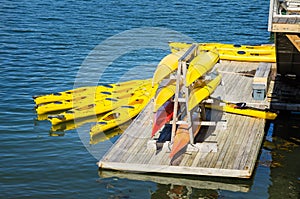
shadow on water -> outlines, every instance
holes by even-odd
[[[299,155],[300,149],[299,145],[300,143],[300,113],[282,112],[279,116],[270,127],[273,128],[272,134],[268,134],[265,141],[264,146],[265,149],[268,150],[271,155],[272,159],[267,166],[270,168],[270,172],[271,184],[269,187],[268,191],[270,195],[270,198],[300,198],[300,159]]]

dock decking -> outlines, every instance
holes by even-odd
[[[202,137],[200,143],[208,145],[211,143],[217,145],[217,151],[193,150],[184,153],[176,159],[176,164],[171,165],[169,156],[170,148],[167,142],[159,152],[153,147],[148,147],[151,142],[152,118],[153,103],[150,103],[131,124],[111,148],[98,163],[99,168],[117,170],[123,171],[180,174],[232,177],[243,178],[248,178],[252,175],[264,136],[265,120],[256,118],[214,111],[211,114],[211,120],[216,121],[226,121],[226,128],[220,125],[204,128],[200,133]],[[223,85],[218,87],[212,96],[214,97],[233,102],[246,102],[251,106],[265,108],[271,106],[267,98],[262,101],[252,99],[252,85],[254,73],[259,63],[237,62],[223,61],[216,66],[223,77]]]

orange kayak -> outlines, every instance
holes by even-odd
[[[190,142],[189,130],[188,129],[188,124],[180,124],[176,131],[174,140],[172,148],[170,154],[170,158],[172,158],[176,155],[178,155],[182,154],[187,146]],[[194,136],[195,138],[200,129],[200,125],[193,125],[193,130]]]

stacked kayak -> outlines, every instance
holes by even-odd
[[[217,87],[221,82],[221,75],[219,74],[215,74],[215,76],[212,80],[206,81],[202,84],[199,86],[194,86],[192,89],[188,102],[188,110],[190,111],[194,108],[200,103],[212,94]]]
[[[221,82],[221,76],[216,72],[211,72],[219,60],[219,55],[218,51],[215,47],[209,50],[202,50],[197,52],[197,54],[187,65],[186,73],[182,72],[182,75],[176,77],[178,79],[170,79],[161,84],[157,91],[154,101],[154,116],[151,136],[153,137],[163,126],[173,118],[174,112],[174,102],[173,98],[179,90],[178,97],[188,99],[186,103],[187,107],[180,107],[178,103],[177,111],[179,111],[178,115],[182,115],[179,117],[184,117],[186,113],[183,111],[190,111],[193,109],[205,99],[208,98]],[[190,141],[189,128],[190,130],[189,124],[183,123],[178,126],[175,132],[170,155],[171,160],[171,164],[174,159],[183,152]],[[177,69],[178,61],[171,71],[170,67],[163,64],[160,64],[153,76],[153,82],[158,83],[169,76],[170,73],[174,73]],[[192,123],[192,131],[195,137],[200,129],[200,125],[196,123]],[[172,53],[176,53],[188,50],[190,46],[182,46],[179,50]],[[193,116],[193,121],[199,119],[198,114],[191,113]],[[190,92],[189,97],[185,96],[187,90]],[[179,88],[175,89],[178,84]]]
[[[147,79],[145,80],[135,80],[113,84],[105,84],[97,86],[79,88],[62,92],[38,96],[33,97],[36,104],[35,108],[38,115],[38,119],[43,120],[48,119],[52,125],[51,131],[61,131],[74,129],[86,123],[98,122],[91,132],[93,136],[101,123],[101,132],[111,129],[125,123],[137,115],[148,103],[155,93],[157,88],[157,85],[152,86],[152,79]]]
[[[212,50],[214,47],[218,50],[220,57],[221,60],[244,61],[255,62],[276,62],[276,59],[275,46],[262,46],[240,45],[229,44],[215,43],[199,43],[199,49],[202,50]],[[169,44],[171,51],[171,52],[175,53],[183,50],[188,48],[193,44],[178,42],[170,42]]]
[[[41,104],[45,104],[47,103],[60,101],[67,100],[79,99],[81,97],[91,97],[91,94],[97,96],[97,93],[108,92],[119,92],[124,89],[129,88],[134,88],[139,85],[150,80],[130,80],[132,81],[128,81],[114,84],[103,84],[98,86],[82,87],[74,89],[56,93],[53,93],[45,95],[33,96],[34,101],[37,106]]]
[[[203,79],[202,77],[208,73],[218,61],[219,57],[217,52],[214,48],[212,51],[204,52],[200,52],[190,63],[188,70],[187,70],[185,86],[191,86],[192,89],[196,88],[201,87],[205,86],[207,82],[202,80]],[[168,100],[172,97],[174,96],[176,89],[176,80],[170,80],[167,84],[158,89],[158,92],[155,98],[154,103],[154,112],[155,112]],[[207,94],[210,94],[215,89],[220,81],[213,81],[210,85],[214,85],[213,86],[214,89],[210,89],[210,93]],[[180,82],[180,87],[184,85]],[[162,74],[163,72],[162,68],[160,69]],[[204,89],[208,88],[208,86],[204,88]],[[208,98],[208,95],[204,96]],[[156,78],[155,76],[152,78]],[[218,78],[218,80],[222,79]],[[165,77],[167,76],[166,74]]]
[[[149,102],[153,97],[154,96],[156,91],[157,85],[152,89],[146,89],[142,90],[145,92],[138,92],[134,95],[131,98],[127,99],[127,105],[123,105],[109,112],[103,116],[99,118],[96,125],[91,128],[90,133],[91,136],[101,133],[108,130],[125,123],[137,115]]]
[[[36,104],[35,108],[38,115],[39,114],[43,114],[58,111],[68,110],[77,106],[81,106],[90,104],[95,101],[100,101],[105,98],[109,98],[121,96],[127,94],[131,90],[143,84],[151,82],[149,78],[148,80],[131,81],[115,84],[103,84],[103,85],[79,88],[62,92],[50,94],[42,96],[35,96],[33,97]]]
[[[166,124],[173,118],[174,110],[174,98],[176,91],[176,85],[179,84],[179,90],[188,89],[189,97],[185,96],[186,92],[181,92],[179,98],[188,99],[186,103],[187,107],[179,107],[178,110],[183,111],[191,111],[211,95],[221,82],[221,75],[212,70],[220,59],[240,61],[248,61],[271,62],[275,61],[275,46],[253,46],[215,43],[201,43],[197,44],[197,54],[187,65],[186,75],[179,80],[169,79],[169,81],[162,81],[170,78],[171,74],[177,72],[180,57],[185,54],[192,44],[179,42],[169,42],[171,53],[164,57],[159,63],[152,79],[140,80],[133,80],[125,82],[112,84],[104,84],[96,86],[78,88],[61,92],[37,96],[33,97],[35,104],[35,109],[40,120],[49,120],[52,125],[52,131],[57,131],[73,129],[88,122],[96,123],[90,130],[90,136],[102,140],[110,136],[103,137],[102,132],[108,132],[118,126],[130,123],[130,120],[138,115],[154,96],[154,108],[153,123],[151,135],[152,137]],[[236,104],[224,102],[224,106],[205,104],[206,108],[232,113],[268,119],[275,119],[277,115],[274,113]],[[188,126],[185,124],[180,124],[176,131],[170,157],[174,158],[178,153],[184,149],[189,142]],[[194,137],[199,132],[200,126],[193,126]],[[180,117],[183,118],[184,114],[179,113]]]
[[[154,112],[157,112],[159,109],[161,107],[169,100],[173,97],[176,91],[176,82],[175,80],[171,80],[165,85],[159,87],[161,88],[158,88],[157,93],[154,100]],[[181,85],[182,87],[182,84]]]
[[[188,86],[195,82],[195,81],[203,76],[211,70],[219,60],[219,54],[215,47],[214,49],[207,51],[200,51],[198,55],[190,62],[185,79],[186,80],[185,85]]]
[[[162,59],[158,65],[156,70],[153,76],[153,84],[157,84],[177,69],[178,65],[178,59],[185,53],[185,49],[183,49],[183,50],[172,53],[166,56]]]
[[[56,125],[60,123],[76,119],[84,118],[89,117],[94,115],[98,115],[115,109],[123,105],[127,105],[128,101],[128,99],[134,98],[136,96],[141,96],[148,92],[148,91],[152,89],[152,85],[150,81],[145,82],[145,83],[134,89],[129,90],[126,94],[111,98],[112,97],[106,97],[100,100],[96,100],[94,103],[86,105],[71,109],[59,114],[55,115],[51,115],[48,117],[52,124],[52,125]]]

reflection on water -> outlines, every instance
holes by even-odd
[[[151,198],[191,198],[203,196],[213,198],[220,196],[222,190],[233,192],[249,192],[250,189],[253,182],[253,180],[234,179],[224,178],[192,176],[172,175],[156,174],[134,173],[129,173],[116,171],[104,170],[100,170],[98,175],[102,178],[111,178],[126,179],[142,181],[148,181],[157,183],[157,187],[156,191],[151,193]]]
[[[270,170],[270,176],[272,183],[269,188],[270,198],[300,198],[300,160],[299,154],[300,150],[299,146],[300,142],[300,114],[283,113],[274,123],[273,137],[267,137],[267,141],[269,141],[273,144],[271,149],[269,151],[272,157],[272,161],[269,166]]]

